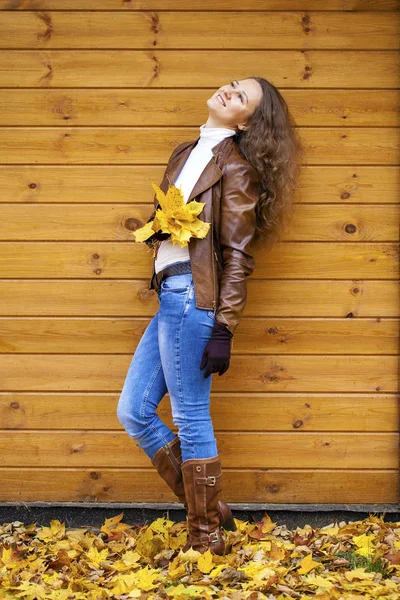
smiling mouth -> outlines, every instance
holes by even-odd
[[[219,100],[221,103],[222,104],[225,106],[226,106],[226,104],[222,96],[220,95],[222,94],[218,94],[217,97],[221,99]]]

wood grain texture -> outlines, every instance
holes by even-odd
[[[0,92],[0,125],[43,126],[153,126],[191,126],[196,127],[205,121],[207,99],[215,92],[215,88],[203,89],[115,89],[111,90],[95,89],[26,89],[22,95],[20,90],[2,88]],[[323,127],[331,126],[348,127],[356,126],[387,127],[398,126],[400,121],[398,107],[400,93],[396,90],[359,90],[354,95],[351,90],[299,89],[281,89],[282,93],[298,126]]]
[[[272,12],[264,10],[252,12],[216,11],[199,13],[190,11],[182,12],[116,12],[112,17],[112,27],[110,27],[110,14],[106,12],[40,12],[36,11],[24,12],[12,11],[3,13],[0,23],[0,47],[24,49],[61,49],[68,48],[91,49],[144,49],[186,49],[210,48],[235,50],[239,47],[243,50],[274,49],[327,49],[386,50],[399,48],[398,23],[389,12],[377,12],[372,20],[370,13],[350,12],[344,20],[341,12],[318,12],[319,3],[315,3],[313,10],[305,15],[303,11],[287,12]],[[242,34],[251,31],[251,36]]]
[[[252,317],[243,316],[235,332],[235,341],[231,354],[244,354],[261,355],[266,353],[279,354],[356,354],[379,355],[396,354],[398,347],[398,318],[328,318]],[[0,326],[2,334],[0,340],[0,352],[13,354],[28,353],[46,353],[133,354],[146,328],[150,322],[150,318],[136,317],[132,318],[118,317],[101,318],[69,317],[51,318],[41,317],[0,317]],[[346,340],[345,348],[343,344],[344,336]]]
[[[399,440],[398,433],[379,433],[295,432],[239,432],[229,433],[215,432],[222,463],[225,468],[267,468],[346,469],[394,469],[398,468],[396,452]],[[97,468],[108,467],[119,468],[123,467],[148,468],[152,466],[150,459],[125,432],[55,431],[0,431],[0,466],[15,467],[26,467],[26,456],[31,457],[31,465],[37,467],[84,467]]]
[[[154,209],[153,204],[119,204],[109,203],[94,207],[92,203],[75,205],[72,212],[67,205],[29,204],[1,204],[2,218],[0,222],[0,241],[22,240],[37,241],[55,241],[59,240],[72,241],[134,241],[133,231],[145,223]],[[337,204],[332,206],[328,204],[303,204],[296,208],[291,225],[282,236],[282,241],[339,242],[399,242],[399,229],[400,205],[385,206],[385,204],[357,205]]]
[[[224,499],[228,502],[241,502],[266,503],[298,503],[310,504],[310,498],[317,503],[325,504],[340,503],[396,503],[398,496],[398,469],[367,469],[363,470],[345,469],[302,469],[296,470],[292,468],[278,469],[226,469],[224,464],[223,469],[223,481]],[[166,484],[153,469],[89,468],[33,468],[0,468],[0,478],[3,484],[0,488],[0,501],[43,501],[66,502],[70,501],[93,502],[139,502],[174,502],[178,501]]]
[[[211,392],[211,414],[215,431],[306,432],[385,432],[398,433],[397,398],[395,394],[381,393],[362,394],[358,393],[329,394],[317,393],[296,393],[254,392],[250,393],[230,392]],[[116,415],[119,393],[67,392],[15,392],[0,392],[0,429],[28,430],[32,429],[49,430],[124,430]],[[176,428],[173,424],[169,393],[160,402],[157,413],[164,422],[176,433]]]
[[[377,355],[258,355],[256,361],[252,355],[232,355],[230,369],[221,377],[213,377],[212,386],[214,391],[237,392],[261,392],[265,391],[280,392],[348,392],[355,393],[388,392],[397,393],[398,357],[387,354],[384,359]],[[37,353],[33,354],[3,354],[0,366],[0,391],[117,391],[122,389],[126,373],[129,367],[131,356],[121,355],[59,354],[51,355]]]
[[[248,282],[248,299],[242,317],[310,317],[327,318],[340,317],[350,319],[361,317],[380,319],[387,317],[399,318],[400,314],[398,287],[398,279],[382,280],[289,279],[279,278],[272,280],[250,278]],[[158,301],[156,293],[148,288],[150,274],[144,280],[126,280],[54,279],[0,279],[0,316],[49,316],[100,317],[141,316],[152,317],[158,310]]]
[[[134,2],[121,2],[117,0],[63,0],[62,9],[58,0],[0,0],[0,10],[88,10],[92,11],[109,10],[124,12],[150,10],[191,10],[211,11],[220,10],[228,11],[244,9],[242,0],[191,0],[190,6],[184,6],[180,0],[138,0]],[[318,0],[318,9],[326,11],[377,11],[377,5],[368,0]],[[299,10],[299,0],[246,0],[245,11],[262,10]],[[379,0],[379,11],[398,11],[400,7],[399,0]],[[316,5],[315,0],[301,0],[301,10],[315,10]]]
[[[214,93],[215,89],[147,89],[78,89],[74,88],[62,89],[25,89],[22,95],[20,90],[2,88],[0,92],[0,125],[5,126],[125,126],[142,126],[195,127],[197,132],[198,124],[204,122],[207,99]],[[356,95],[349,90],[343,89],[328,90],[324,89],[285,89],[280,91],[290,109],[297,126],[330,126],[341,127],[364,126],[381,127],[400,126],[400,115],[398,109],[400,91],[387,89],[380,90],[368,89],[357,90]]]
[[[35,128],[18,127],[12,128],[3,127],[0,131],[2,143],[0,147],[0,161],[4,164],[34,163],[39,164],[115,164],[162,163],[167,161],[174,148],[185,141],[198,139],[198,128],[139,128],[132,130],[128,128],[86,128],[76,127],[67,129],[55,127]],[[399,165],[399,135],[397,129],[393,128],[325,128],[299,128],[299,134],[305,148],[305,164],[310,165],[361,164],[368,165]]]
[[[306,88],[341,88],[380,89],[397,87],[400,58],[399,53],[391,50],[235,50],[223,50],[215,49],[211,52],[200,50],[112,50],[49,50],[0,50],[0,59],[2,66],[0,73],[0,86],[12,88],[22,87],[51,88],[85,87],[106,88],[144,87],[148,88],[205,87],[217,88],[234,74],[238,80],[254,75],[254,65],[267,65],[268,79],[279,88],[297,87]]]
[[[151,275],[151,249],[132,242],[66,242],[62,241],[44,242],[2,242],[1,247],[0,278],[45,278],[54,279],[58,278],[127,279],[141,277],[149,279]],[[345,278],[388,279],[399,278],[399,247],[397,242],[360,242],[356,244],[352,242],[299,242],[278,243],[267,255],[262,248],[254,249],[253,255],[258,264],[249,278],[278,279],[294,278],[299,279],[313,278],[318,279]]]
[[[99,166],[87,165],[0,165],[0,203],[22,204],[28,211],[30,205],[51,204],[107,204],[128,203],[132,205],[147,203],[152,206],[154,192],[150,182],[161,182],[166,165],[142,165],[103,165]],[[367,204],[400,204],[400,171],[398,166],[337,165],[333,166],[302,165],[298,187],[295,193],[295,203],[320,204],[362,205]]]

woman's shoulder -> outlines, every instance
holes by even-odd
[[[174,157],[181,153],[183,151],[190,146],[195,144],[197,142],[197,138],[196,140],[186,141],[179,144],[175,147],[170,156],[170,160]]]
[[[239,174],[242,176],[257,180],[259,180],[259,175],[256,169],[243,155],[240,151],[236,143],[232,143],[225,149],[227,150],[223,159],[223,164],[220,166],[224,175]]]

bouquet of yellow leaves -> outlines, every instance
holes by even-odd
[[[202,211],[205,204],[197,201],[193,200],[186,204],[181,190],[174,185],[170,186],[166,194],[155,184],[151,182],[161,209],[157,209],[154,219],[143,226],[134,232],[135,242],[142,242],[152,236],[155,232],[170,233],[172,244],[178,244],[182,247],[186,246],[191,237],[204,238],[208,232],[211,224],[197,219],[197,215]]]

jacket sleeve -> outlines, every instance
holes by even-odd
[[[247,301],[247,277],[253,272],[255,264],[253,257],[250,253],[249,247],[255,232],[256,224],[256,215],[255,210],[259,197],[259,177],[257,171],[249,163],[229,164],[222,180],[221,212],[219,241],[223,260],[223,269],[220,280],[220,287],[219,302],[216,313],[216,320],[226,325],[232,335],[240,321],[242,313]]]

